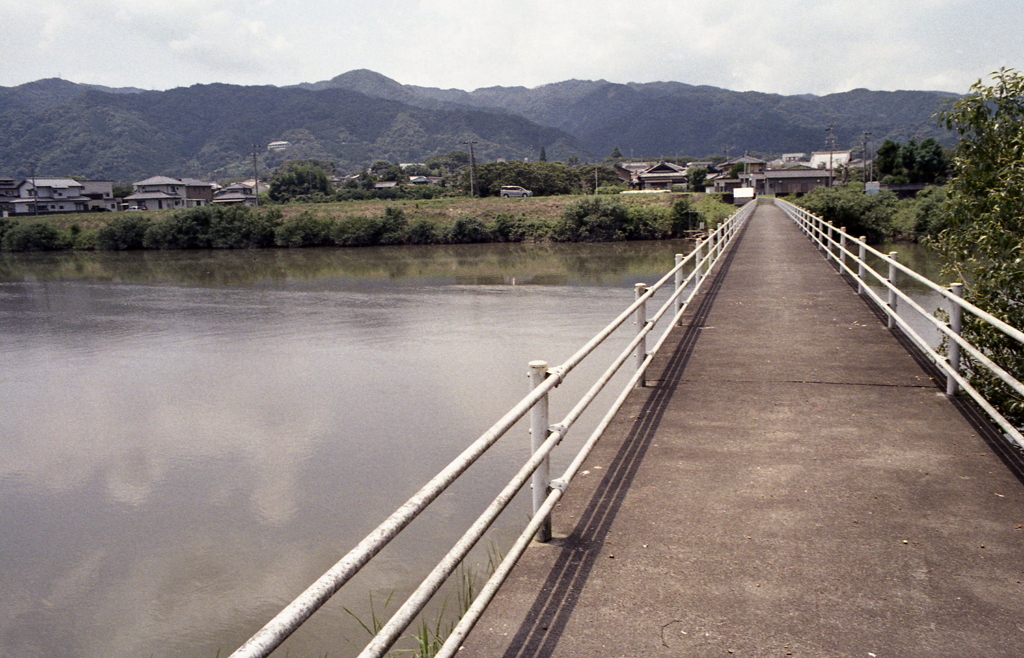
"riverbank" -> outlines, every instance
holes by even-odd
[[[60,215],[0,220],[0,246],[6,251],[37,251],[71,249],[167,249],[335,246],[365,246],[383,244],[454,244],[474,242],[580,242],[679,237],[702,222],[712,226],[735,210],[712,195],[640,194],[595,197],[574,195],[527,198],[451,198],[398,201],[371,200],[316,204],[267,205],[260,208],[209,206],[185,210]]]

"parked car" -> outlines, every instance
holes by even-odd
[[[502,186],[500,189],[500,197],[532,197],[533,192],[520,186]]]

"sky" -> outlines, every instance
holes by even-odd
[[[581,0],[246,0],[0,0],[4,26],[0,47],[0,86],[12,86],[55,76],[78,83],[160,90],[209,83],[280,86],[325,80],[354,69],[370,69],[405,84],[469,90],[496,85],[533,87],[569,79],[606,80],[619,83],[665,81],[785,94],[827,94],[856,88],[933,90],[966,93],[970,85],[1001,67],[1024,68],[1024,3],[1020,0],[774,0],[767,2],[680,0],[638,3]]]

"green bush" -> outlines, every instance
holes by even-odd
[[[616,195],[628,190],[629,188],[624,186],[614,185],[602,185],[597,188],[596,192],[600,195]]]
[[[823,187],[815,189],[801,197],[796,203],[838,228],[845,227],[852,235],[864,235],[871,241],[877,241],[893,233],[893,219],[897,209],[897,198],[892,192],[884,191],[876,195],[865,195],[862,190],[860,184],[850,184],[845,186],[829,188]]]
[[[624,228],[625,238],[629,240],[645,240],[662,239],[672,236],[672,211],[669,207],[650,205],[644,206],[632,206],[627,209],[627,220]]]
[[[152,221],[145,231],[143,238],[143,244],[146,248],[155,249],[202,249],[211,247],[210,230],[212,213],[204,207],[174,214],[170,216]]]
[[[7,231],[17,225],[18,221],[8,218],[4,217],[0,217],[0,245],[2,245],[3,238]]]
[[[226,207],[215,207],[210,220],[210,246],[214,248],[261,248],[274,246],[276,237],[276,230],[280,223],[281,212],[275,209],[262,212],[246,206],[235,205]]]
[[[552,232],[552,238],[558,241],[576,241],[583,242],[623,240],[626,236],[626,225],[628,220],[626,207],[620,201],[598,196],[589,196],[565,207]]]
[[[408,222],[402,209],[394,206],[385,207],[382,215],[375,217],[351,216],[340,221],[333,229],[333,238],[335,243],[342,246],[362,246],[402,244],[409,241],[408,230]]]
[[[452,223],[446,232],[447,241],[451,243],[479,243],[492,241],[492,232],[485,222],[479,218],[467,215],[460,215]]]
[[[35,222],[18,222],[4,230],[2,245],[3,250],[20,252],[29,251],[48,251],[64,249],[68,248],[68,243],[50,223]]]
[[[113,220],[105,226],[101,227],[96,234],[95,243],[98,248],[104,250],[131,250],[144,248],[144,236],[152,220],[137,213],[129,213]]]
[[[671,207],[670,214],[671,234],[675,237],[683,237],[688,230],[694,230],[698,229],[701,219],[699,209],[687,198],[682,198],[675,201]]]
[[[408,221],[402,209],[394,206],[389,206],[384,209],[380,219],[381,232],[378,238],[378,242],[385,245],[396,244],[400,244],[406,242]]]
[[[336,243],[332,235],[336,228],[334,223],[329,219],[314,215],[310,211],[305,211],[295,217],[289,219],[278,225],[275,229],[274,243],[278,246],[300,248],[298,247],[328,246]]]
[[[696,209],[699,214],[699,221],[704,223],[705,227],[712,230],[738,210],[734,205],[722,202],[720,195],[709,195],[705,194],[700,196],[695,202],[692,202],[692,207]]]
[[[407,243],[420,245],[429,244],[435,244],[441,241],[442,232],[436,222],[427,218],[419,218],[411,223],[407,229]]]

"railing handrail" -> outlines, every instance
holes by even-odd
[[[927,287],[934,292],[995,327],[1008,336],[1024,344],[1024,332],[1012,326],[960,297],[956,296],[947,288],[931,280],[903,264],[893,259],[869,245],[866,241],[847,232],[842,231],[840,227],[835,227],[802,208],[782,199],[776,199],[776,203],[781,204],[784,210],[790,205],[792,211],[805,215],[824,226],[828,226],[839,235],[846,237],[848,241],[864,246],[866,250],[887,264],[892,264],[901,272]],[[829,237],[825,238],[834,246],[841,244]]]
[[[367,645],[359,656],[381,656],[393,645],[497,517],[600,392],[675,303],[676,307],[672,323],[650,352],[644,352],[642,363],[561,478],[550,481],[550,494],[477,597],[457,627],[462,638],[476,620],[471,615],[478,607],[481,612],[505,578],[494,578],[507,573],[545,521],[564,490],[632,388],[636,385],[704,282],[704,273],[712,270],[753,210],[755,201],[737,211],[706,236],[689,255],[677,259],[674,267],[560,366],[548,369],[545,379],[343,557],[232,654],[229,658],[265,658],[295,631],[490,448],[589,355],[675,277],[675,290],[653,317],[642,324],[631,341],[561,423],[552,426],[544,442],[428,576]],[[454,632],[441,650],[451,655],[459,646]],[[676,276],[688,267],[692,268],[688,277]],[[690,292],[685,301],[681,299],[687,288]]]
[[[950,312],[967,311],[1015,340],[1024,343],[1024,333],[961,298],[957,292],[936,283],[868,245],[861,237],[855,237],[788,201],[776,198],[776,204],[795,222],[803,228],[810,239],[826,252],[826,258],[835,261],[839,268],[861,283],[860,290],[874,301],[890,319],[890,327],[898,326],[936,366],[947,374],[947,394],[954,395],[958,389],[964,390],[1002,430],[1006,436],[1020,447],[1024,448],[1024,435],[1003,416],[960,372],[960,349],[965,350],[972,358],[1020,395],[1024,396],[1024,384],[997,364],[959,334],[959,330],[940,320],[923,308],[892,281],[893,275],[883,275],[868,264],[865,259],[846,248],[850,242],[857,244],[861,253],[870,252],[887,265],[892,273],[901,272],[945,298],[950,305]],[[950,340],[950,356],[943,356],[924,339],[896,310],[899,305],[899,299]],[[868,273],[884,288],[890,292],[890,300],[886,301],[866,284],[863,276]],[[848,257],[858,267],[856,271],[846,263]],[[838,241],[832,237],[833,232],[839,237]]]

